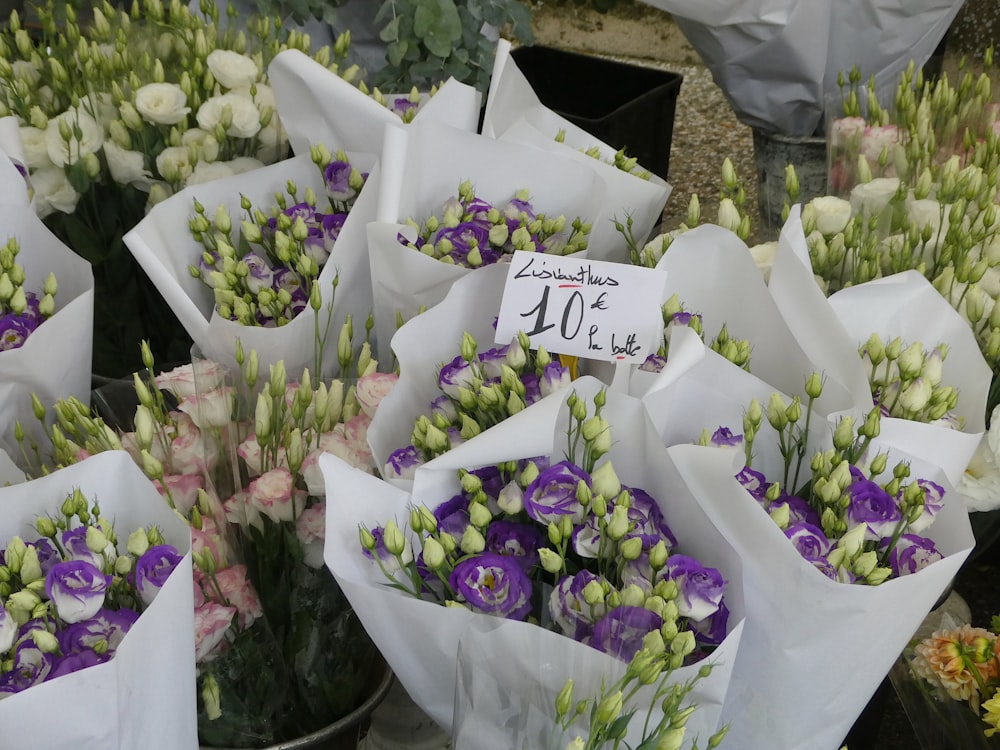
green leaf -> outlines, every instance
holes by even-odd
[[[394,42],[399,40],[399,35],[400,17],[396,16],[383,28],[379,34],[379,38],[383,41],[388,42]]]
[[[391,43],[387,46],[387,58],[390,64],[394,66],[399,66],[405,55],[409,46],[407,40],[402,40],[397,42]]]
[[[451,54],[454,44],[462,38],[462,22],[453,0],[428,0],[417,8],[414,14],[414,32],[423,42],[430,53],[441,58],[446,58]]]

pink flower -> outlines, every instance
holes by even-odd
[[[255,509],[275,522],[290,521],[295,520],[296,513],[293,501],[293,487],[294,479],[291,473],[287,468],[279,467],[263,474],[249,484],[248,491],[249,495],[248,504]]]
[[[200,475],[190,474],[164,475],[162,482],[154,479],[154,484],[159,492],[166,497],[168,493],[177,511],[186,516],[198,501],[198,491],[203,488],[203,481]]]
[[[192,527],[191,531],[192,539],[192,551],[194,555],[203,555],[206,551],[211,552],[218,566],[224,568],[232,557],[232,551],[226,539],[222,537],[214,520],[210,517],[203,516],[201,522],[203,528],[199,529]]]
[[[232,422],[233,394],[233,389],[227,386],[213,389],[205,393],[189,395],[182,399],[177,409],[189,415],[192,420],[199,429],[220,428]]]
[[[836,149],[846,147],[851,139],[864,133],[867,126],[866,120],[861,117],[848,117],[844,118],[838,118],[833,121],[831,129],[831,146]]]
[[[171,443],[168,464],[176,474],[207,474],[213,469],[218,459],[218,447],[214,441],[204,439],[203,435],[190,417],[182,412],[174,412],[176,431]]]
[[[163,372],[155,377],[155,382],[158,388],[172,393],[177,399],[181,400],[198,392],[206,392],[221,386],[224,382],[226,372],[224,367],[218,363],[208,360],[199,360],[193,363],[184,365],[172,370]]]
[[[258,442],[255,434],[251,434],[237,447],[237,453],[243,460],[251,476],[256,476],[262,473],[262,464],[263,458],[260,446]],[[287,466],[287,462],[284,448],[279,448],[277,459],[278,466]]]
[[[249,503],[249,492],[241,489],[223,503],[223,508],[227,521],[245,528],[252,525],[259,529],[263,529],[259,511]]]
[[[197,663],[208,661],[217,656],[226,634],[237,611],[234,607],[225,606],[210,600],[196,608],[194,614],[196,659]]]
[[[250,626],[258,617],[262,616],[261,604],[257,593],[246,576],[247,570],[246,565],[240,564],[218,570],[214,577],[225,603],[236,608],[239,614],[239,626],[244,629]]]
[[[304,563],[313,568],[320,568],[323,564],[323,549],[325,538],[326,509],[325,502],[318,502],[304,510],[296,521],[296,533],[304,552]]]
[[[356,397],[363,411],[369,418],[373,417],[378,405],[393,388],[398,380],[398,374],[376,372],[364,376],[359,379],[356,386]]]
[[[884,148],[888,150],[889,161],[891,165],[894,146],[899,142],[899,134],[898,129],[894,124],[884,126],[871,126],[866,129],[862,138],[861,153],[874,164],[879,158]]]

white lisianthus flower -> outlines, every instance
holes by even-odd
[[[61,167],[67,164],[74,164],[85,155],[94,153],[100,149],[104,140],[104,131],[95,119],[80,108],[68,110],[49,120],[46,130],[47,147],[49,158],[55,166]],[[60,129],[67,129],[71,136],[68,141],[64,139]],[[79,138],[76,134],[79,129]]]
[[[178,85],[170,83],[150,83],[138,89],[135,94],[134,105],[139,114],[148,122],[156,124],[176,124],[185,120],[191,109],[186,106],[187,98],[185,93]]]
[[[39,128],[28,126],[21,126],[20,131],[21,142],[27,168],[32,171],[52,165],[48,152],[46,132]]]
[[[769,281],[769,277],[776,255],[778,243],[775,241],[769,241],[749,248],[750,253],[765,282]]]
[[[983,276],[978,283],[985,293],[995,300],[1000,296],[1000,267],[993,266],[987,269]]]
[[[186,186],[201,184],[231,176],[235,173],[229,164],[225,162],[212,162],[200,161],[195,167],[192,173],[186,181]]]
[[[201,159],[212,163],[218,159],[219,149],[219,143],[212,134],[200,128],[190,128],[181,135],[181,145],[186,146],[196,146],[201,154]]]
[[[816,230],[825,236],[830,237],[844,230],[852,216],[852,207],[849,201],[830,195],[817,197],[810,201],[815,213]]]
[[[32,89],[37,84],[41,77],[38,69],[30,60],[13,60],[11,64],[14,80],[20,80],[26,82]]]
[[[224,94],[207,99],[199,109],[196,116],[199,127],[207,131],[213,131],[217,125],[221,122],[225,108],[229,107],[232,118],[231,123],[226,131],[227,135],[243,138],[251,138],[260,131],[260,114],[253,102],[243,96],[235,94]]]
[[[881,213],[888,205],[899,189],[900,185],[899,179],[894,177],[879,177],[868,182],[856,185],[851,192],[850,201],[853,212],[869,216]]]
[[[113,141],[109,140],[104,143],[104,153],[112,179],[120,185],[133,185],[147,192],[152,182],[152,173],[145,167],[144,156],[141,152],[123,149]]]
[[[177,182],[187,180],[193,172],[193,166],[190,161],[190,155],[186,146],[166,147],[156,158],[156,164],[159,174],[169,182]]]
[[[907,214],[910,224],[921,230],[926,226],[930,226],[934,235],[938,235],[939,229],[943,233],[948,231],[949,222],[948,218],[949,206],[944,206],[934,199],[912,199],[907,201]]]
[[[119,110],[114,104],[110,94],[106,93],[89,94],[80,100],[79,109],[92,116],[105,130],[106,136],[109,123],[119,118]]]
[[[718,213],[718,218],[716,223],[720,226],[734,233],[738,231],[741,222],[741,218],[738,210],[732,200],[728,198],[723,198],[720,202]]]
[[[225,89],[233,89],[242,86],[248,86],[259,78],[260,72],[254,60],[249,57],[230,50],[217,49],[210,52],[206,59],[206,64],[216,81]]]
[[[989,511],[1000,507],[1000,405],[993,410],[990,422],[990,429],[983,437],[956,489],[963,497],[969,511]]]
[[[242,96],[253,101],[260,111],[266,107],[276,108],[276,101],[272,88],[266,84],[262,83],[249,84],[232,88],[230,93]],[[251,94],[251,88],[253,88],[255,93]]]
[[[79,195],[72,186],[62,168],[54,166],[46,166],[32,173],[31,180],[34,193],[34,204],[36,213],[41,219],[57,211],[69,214],[74,212],[79,199]]]
[[[264,163],[253,157],[243,156],[245,157],[237,157],[225,163],[231,169],[234,174],[240,174],[252,171],[264,166]]]

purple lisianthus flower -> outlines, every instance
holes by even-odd
[[[717,569],[704,566],[696,559],[685,555],[675,554],[669,556],[665,570],[665,577],[676,582],[678,589],[677,605],[679,614],[692,620],[700,621],[712,615],[722,604],[725,580]]]
[[[394,451],[388,456],[384,472],[387,478],[412,479],[418,466],[425,463],[418,450],[414,445],[409,445]]]
[[[571,541],[573,549],[580,557],[587,559],[596,559],[599,553],[601,534],[598,517],[588,513],[581,523],[574,528]]]
[[[531,519],[546,525],[551,522],[558,522],[563,516],[569,516],[574,524],[581,523],[585,514],[585,510],[576,497],[578,482],[583,481],[589,487],[592,481],[590,475],[579,467],[567,461],[563,461],[541,471],[525,490],[524,501],[525,510]]]
[[[464,216],[471,220],[485,221],[488,214],[493,207],[488,201],[479,197],[474,197],[464,205]]]
[[[272,289],[274,278],[273,280],[274,273],[271,267],[265,259],[256,253],[249,252],[241,259],[247,266],[249,272],[245,280],[247,287],[251,293],[256,294],[265,289]]]
[[[272,277],[272,289],[277,292],[283,289],[289,292],[293,299],[298,295],[308,298],[304,291],[302,280],[297,273],[290,269],[282,267],[273,269]]]
[[[332,243],[329,243],[326,235],[322,228],[314,225],[309,227],[306,237],[303,242],[304,249],[304,253],[313,260],[321,267],[327,260],[330,254]]]
[[[940,485],[932,481],[924,479],[915,480],[925,491],[924,511],[921,515],[907,527],[908,533],[921,534],[932,524],[934,519],[943,506],[944,488]],[[901,489],[899,496],[901,499],[902,493]]]
[[[585,587],[593,581],[600,582],[600,577],[588,570],[582,570],[574,575],[562,578],[552,591],[549,597],[548,607],[551,618],[559,627],[563,634],[579,641],[584,639],[591,632],[594,622],[608,611],[603,598],[592,607],[584,599],[583,592]]]
[[[729,427],[721,426],[711,435],[711,445],[719,447],[728,446],[738,446],[743,444],[743,434],[734,434]]]
[[[36,540],[28,545],[35,548],[42,573],[45,576],[53,566],[62,561],[62,557],[51,540],[43,537]],[[0,653],[4,650],[0,648]]]
[[[856,578],[853,573],[844,568],[839,569],[833,566],[826,557],[806,557],[805,560],[812,565],[824,575],[832,580],[844,583],[853,583]]]
[[[569,369],[565,367],[557,360],[554,360],[546,365],[539,379],[539,387],[541,396],[544,397],[562,390],[570,385],[571,379]]]
[[[456,263],[460,265],[468,265],[466,259],[469,253],[474,247],[479,249],[482,256],[489,250],[489,226],[481,222],[470,221],[460,223],[453,227],[444,227],[437,232],[432,240],[435,245],[441,240],[447,240],[454,246],[451,254]]]
[[[866,539],[874,541],[891,536],[902,518],[897,503],[877,482],[863,477],[858,469],[852,466],[850,471],[855,478],[847,490],[850,500],[846,517],[848,528],[853,528],[863,523],[867,524]]]
[[[400,560],[386,549],[383,527],[375,527],[370,530],[375,543],[373,551],[362,547],[362,555],[371,560],[378,559],[389,573],[393,573],[399,569]],[[403,564],[408,564],[413,561],[412,548],[408,539],[401,554]]]
[[[524,572],[529,573],[539,560],[538,549],[546,544],[546,538],[537,525],[504,520],[496,520],[488,526],[485,537],[486,551],[509,557],[518,562]]]
[[[628,509],[628,518],[633,527],[627,534],[629,538],[637,536],[643,538],[643,548],[648,550],[662,539],[665,543],[668,550],[677,546],[677,540],[664,519],[661,509],[653,498],[643,489],[622,486],[628,491],[631,499],[631,503]]]
[[[667,359],[661,355],[653,353],[647,356],[647,357],[639,367],[638,369],[642,371],[649,372],[658,373],[662,371],[666,365]]]
[[[147,606],[152,602],[173,571],[183,558],[172,545],[153,545],[137,560],[135,570],[135,584],[141,598]]]
[[[461,560],[454,568],[449,579],[450,585],[473,610],[515,620],[525,620],[531,611],[532,584],[530,580],[517,561],[502,555],[486,552]]]
[[[539,377],[533,372],[525,372],[520,375],[520,379],[525,389],[525,393],[523,398],[526,405],[530,405],[536,402],[542,397]]]
[[[433,510],[433,514],[437,520],[439,530],[451,534],[457,538],[461,538],[470,522],[469,511],[469,500],[465,495],[460,493],[439,505]]]
[[[642,607],[628,606],[620,606],[610,611],[594,625],[588,644],[598,650],[616,657],[625,662],[629,662],[642,647],[643,639],[647,634],[660,628],[663,624],[662,618],[657,614]]]
[[[889,555],[888,564],[893,572],[893,576],[897,577],[918,572],[932,563],[944,557],[936,547],[933,540],[919,535],[906,533],[900,536]],[[882,545],[883,551],[888,542]]]
[[[815,526],[821,526],[821,518],[818,512],[803,498],[782,492],[779,498],[766,506],[769,512],[773,512],[783,506],[788,506],[789,514],[789,526],[801,523],[806,523]]]
[[[72,560],[54,565],[46,576],[45,585],[47,596],[55,605],[59,617],[69,624],[92,618],[104,605],[105,594],[112,580],[111,576],[106,575],[89,561],[81,560]]]
[[[446,422],[450,423],[458,419],[458,413],[455,404],[449,396],[442,394],[431,401],[430,407],[431,413],[430,415],[432,419],[437,416],[441,416]]]
[[[27,638],[20,643],[16,648],[11,669],[0,675],[0,693],[16,693],[42,682],[48,678],[55,664],[56,659],[53,655],[42,652],[31,639]]]
[[[333,200],[341,202],[350,200],[358,194],[350,185],[350,178],[352,171],[351,165],[345,161],[335,160],[327,166],[324,174],[327,190]]]
[[[39,323],[26,316],[13,313],[9,313],[0,317],[0,351],[7,351],[21,347],[36,328]]]
[[[111,658],[107,652],[99,655],[92,650],[83,650],[76,653],[69,654],[56,658],[47,679],[51,679],[106,662]]]
[[[13,644],[17,636],[18,628],[17,623],[11,614],[7,611],[5,607],[0,606],[0,654],[6,654]]]
[[[66,654],[92,650],[101,642],[107,644],[109,654],[115,651],[128,631],[139,618],[139,613],[129,608],[122,608],[118,610],[104,609],[100,610],[94,617],[66,626],[57,634],[62,652]]]
[[[718,647],[726,637],[729,617],[730,612],[724,603],[720,603],[719,608],[711,616],[699,621],[689,620],[689,627],[695,633],[697,643],[703,647]]]
[[[70,559],[86,561],[99,568],[103,566],[104,562],[103,554],[91,551],[86,543],[86,526],[81,526],[61,532],[60,539],[63,548]]]
[[[501,212],[507,221],[509,231],[512,233],[521,226],[522,221],[529,222],[535,219],[536,215],[533,207],[530,202],[516,198],[515,197],[499,208]]]
[[[754,470],[748,466],[744,466],[736,476],[737,481],[759,502],[763,502],[769,484],[764,474],[758,471]]]
[[[806,558],[824,557],[833,549],[833,544],[819,527],[810,523],[798,522],[787,527],[784,533],[801,555]]]
[[[472,385],[477,376],[476,368],[459,355],[448,363],[442,366],[438,376],[438,384],[441,391],[456,400],[459,396],[459,388],[464,387],[468,388]]]
[[[486,378],[500,378],[502,373],[501,366],[507,363],[507,353],[510,347],[508,344],[503,346],[495,347],[479,354],[479,359],[482,364],[484,374]]]
[[[418,104],[412,101],[406,96],[399,96],[391,98],[388,102],[388,106],[390,110],[402,118],[407,113],[417,108]]]
[[[499,496],[505,485],[505,481],[499,469],[496,465],[490,465],[472,470],[469,473],[478,478],[482,483],[483,490],[489,499],[495,501]]]
[[[327,252],[331,251],[347,219],[347,214],[342,212],[337,212],[324,215],[321,222],[322,231],[325,238]]]
[[[692,320],[696,319],[701,320],[701,315],[699,314],[686,311],[679,311],[673,315],[667,326],[674,325],[687,327],[691,327]]]

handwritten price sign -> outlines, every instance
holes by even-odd
[[[655,349],[662,332],[661,306],[667,278],[665,271],[631,266],[623,264],[517,251],[512,257],[502,299],[496,331],[496,343],[508,343],[520,331],[524,331],[534,347],[543,346],[551,352],[607,361],[640,363]]]

